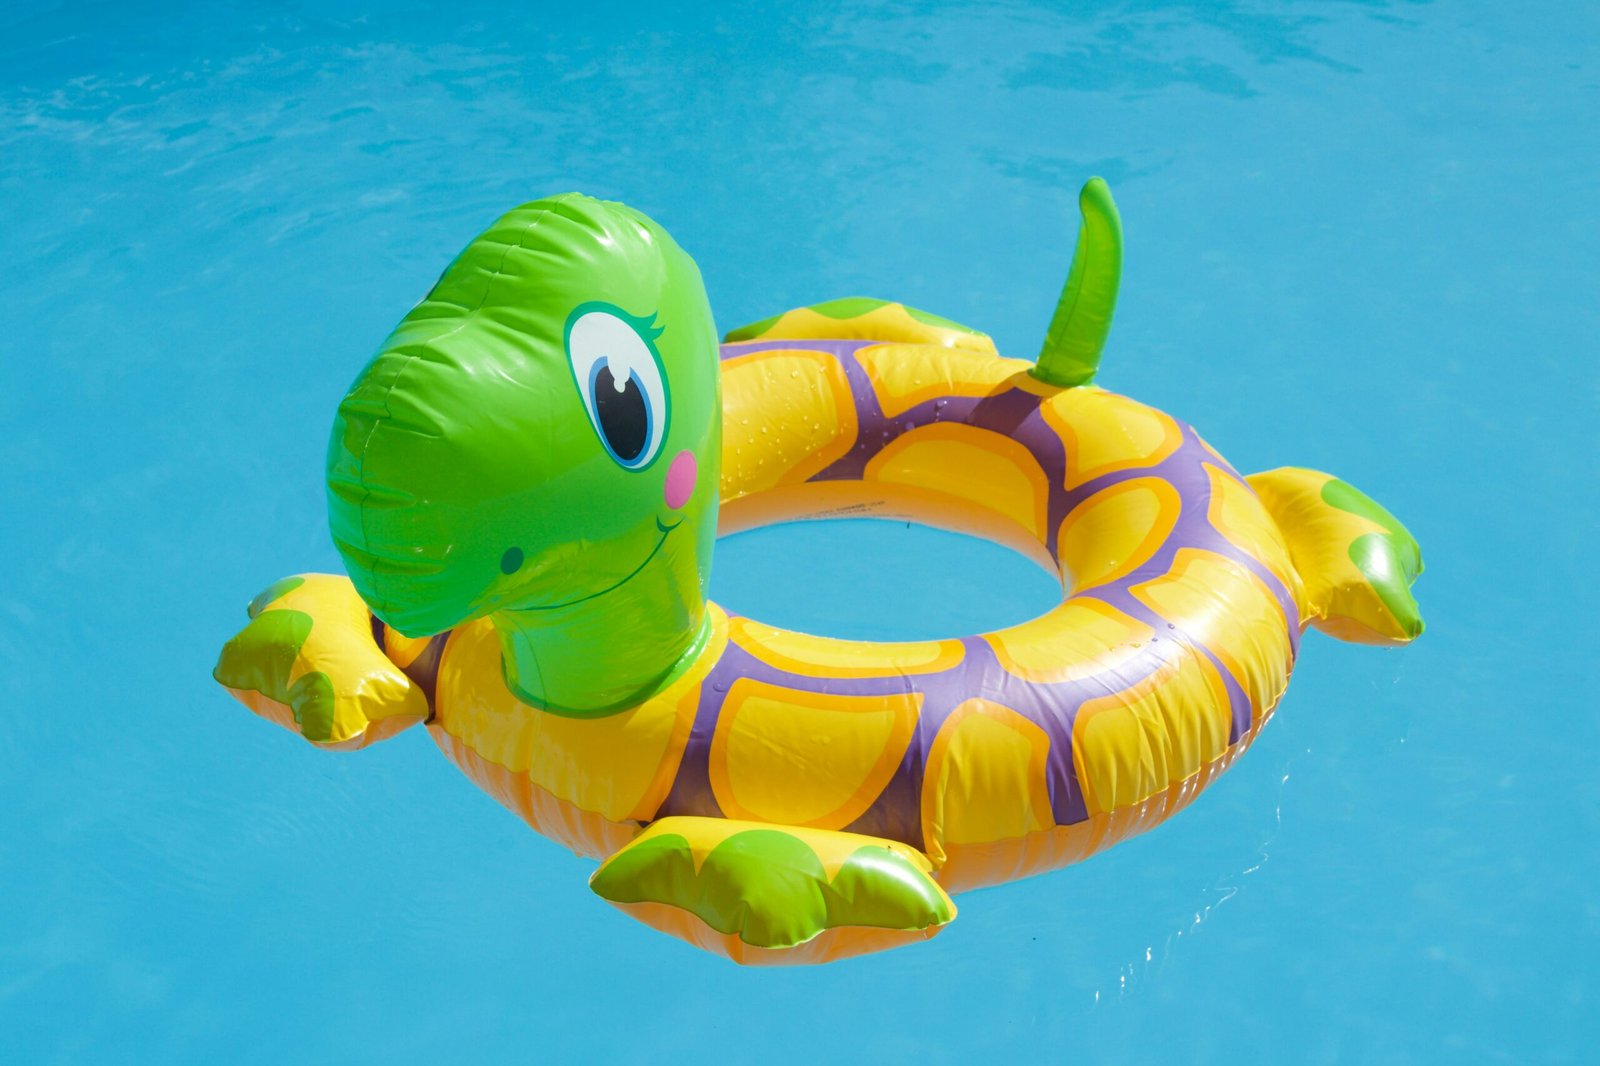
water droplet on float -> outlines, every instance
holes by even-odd
[[[800,376],[800,372],[797,370],[791,370],[791,378],[797,378]]]

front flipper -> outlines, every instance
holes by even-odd
[[[250,623],[224,646],[212,676],[255,713],[302,736],[321,747],[342,750],[355,749],[388,737],[429,717],[428,700],[420,688],[378,647],[367,607],[346,577],[312,574],[283,579],[262,592],[249,606]]]
[[[1280,468],[1246,477],[1276,522],[1289,547],[1292,564],[1304,583],[1310,625],[1341,640],[1373,644],[1405,644],[1422,633],[1423,621],[1410,587],[1422,570],[1421,548],[1406,528],[1382,506],[1352,486],[1328,474],[1301,468]]]
[[[931,864],[921,853],[901,843],[859,834],[702,817],[669,817],[656,822],[601,865],[589,882],[597,894],[650,926],[743,964],[820,963],[930,938],[955,917],[956,906],[931,876]]]

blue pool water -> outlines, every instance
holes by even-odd
[[[1592,4],[1546,3],[1024,3],[708,5],[699,15],[646,4],[47,3],[0,4],[0,993],[0,1059],[9,1062],[977,1062],[1593,1062],[1600,1004],[1594,613],[1600,248],[1600,16]],[[722,328],[838,294],[884,294],[991,331],[1007,353],[1034,352],[1069,261],[1078,185],[1096,172],[1111,181],[1127,224],[1127,273],[1101,383],[1189,419],[1243,471],[1294,463],[1333,470],[1394,508],[1425,545],[1425,637],[1393,653],[1310,637],[1281,713],[1238,767],[1172,823],[1074,869],[961,897],[962,917],[933,943],[817,970],[744,971],[638,926],[589,895],[587,863],[533,834],[463,780],[420,731],[351,757],[322,754],[251,717],[209,680],[211,663],[250,595],[281,574],[339,566],[326,534],[320,472],[331,408],[368,353],[464,242],[510,205],[572,187],[633,203],[661,220],[701,263]],[[732,606],[780,622],[858,637],[958,632],[1036,614],[1051,595],[1020,558],[938,533],[876,524],[787,527],[725,541],[712,591]]]

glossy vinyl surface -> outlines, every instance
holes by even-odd
[[[781,1061],[858,1061],[883,1058],[1164,1061],[1584,1061],[1594,1036],[1597,789],[1583,752],[1597,743],[1583,591],[1597,576],[1592,549],[1596,211],[1594,14],[1579,4],[1126,5],[1073,12],[999,3],[877,10],[827,3],[693,15],[605,5],[567,17],[461,3],[442,8],[78,5],[5,8],[0,137],[1,472],[0,682],[7,828],[0,836],[0,1029],[21,1061],[489,1060],[714,1061],[750,1047]],[[1191,421],[1242,471],[1296,464],[1331,471],[1394,508],[1428,548],[1426,638],[1392,655],[1307,634],[1291,694],[1247,758],[1176,821],[1068,872],[963,897],[961,918],[933,942],[824,969],[751,974],[614,916],[580,887],[593,866],[538,838],[462,782],[418,731],[352,756],[324,756],[244,715],[205,674],[250,591],[288,572],[337,569],[321,483],[329,404],[450,255],[512,204],[564,187],[631,202],[663,222],[701,264],[719,321],[730,325],[845,292],[880,292],[992,330],[1004,352],[1036,351],[1068,264],[1078,185],[1091,172],[1111,180],[1126,222],[1124,283],[1098,382]],[[1025,560],[897,525],[793,526],[720,543],[713,598],[777,625],[851,636],[921,640],[1006,625],[1047,607]]]

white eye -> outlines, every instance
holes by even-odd
[[[633,470],[647,467],[660,451],[667,430],[668,400],[666,385],[647,321],[638,320],[611,306],[591,303],[580,306],[569,320],[565,346],[575,380],[589,418],[607,452],[622,467]]]

